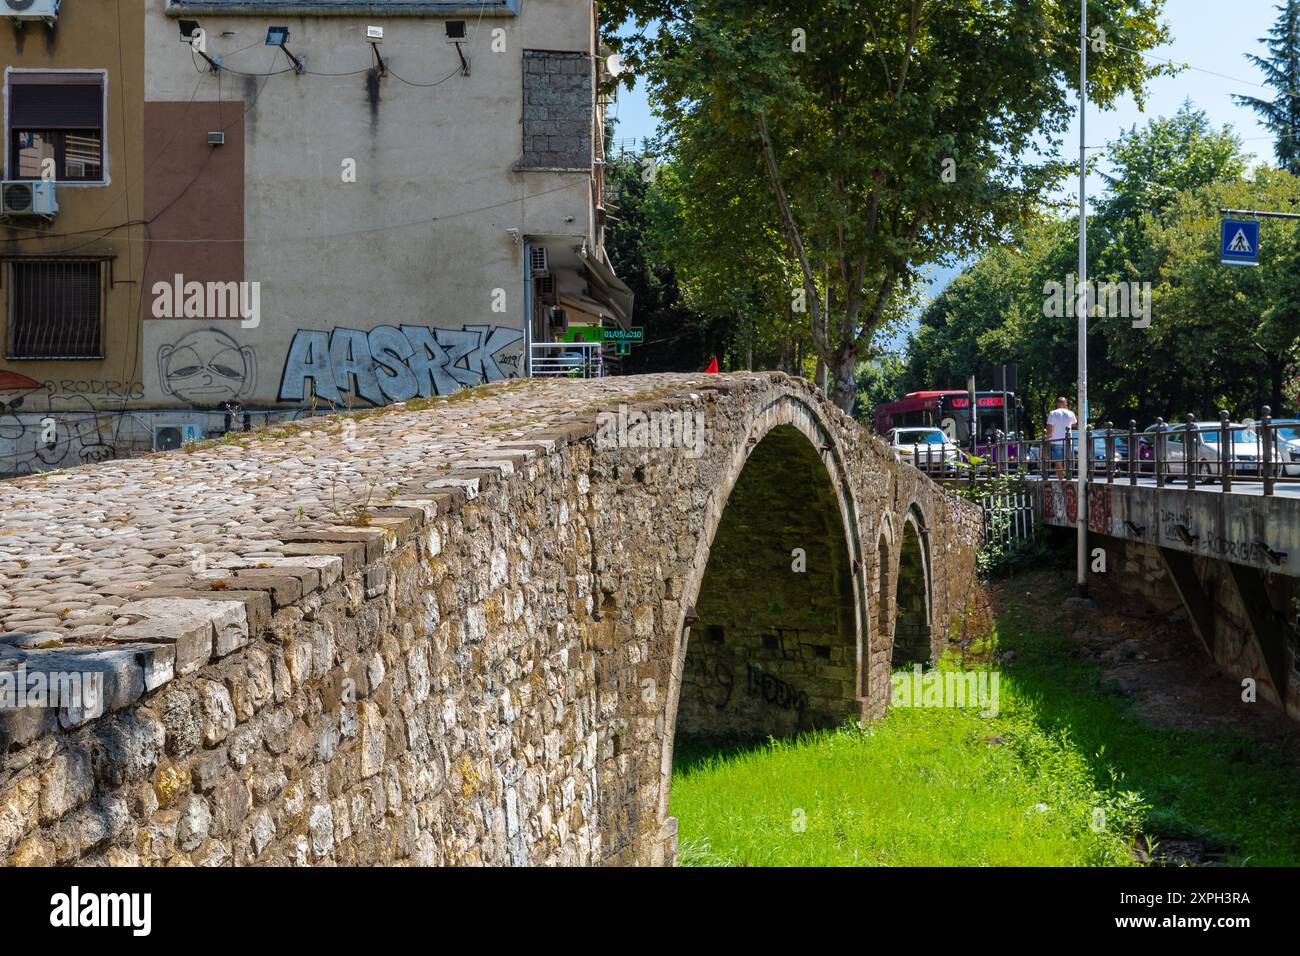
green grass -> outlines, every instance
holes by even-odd
[[[1079,657],[1079,651],[1066,637],[1047,637],[1023,615],[1009,615],[1001,622],[1002,645],[1016,649],[1015,671],[1025,692],[1034,696],[1040,727],[1069,729],[1079,748],[1090,754],[1105,746],[1105,760],[1123,771],[1127,786],[1142,793],[1152,808],[1145,828],[1159,839],[1197,838],[1235,865],[1300,866],[1300,773],[1293,739],[1263,743],[1233,730],[1199,731],[1154,727],[1138,719],[1126,699],[1101,687],[1099,667]]]
[[[893,708],[884,720],[865,729],[854,726],[746,747],[710,750],[679,740],[670,806],[679,823],[679,863],[686,865],[1136,865],[1131,849],[1141,833],[1156,840],[1191,837],[1224,854],[1226,863],[1300,865],[1300,773],[1282,750],[1251,744],[1235,733],[1159,729],[1140,722],[1124,699],[1101,688],[1096,666],[1077,655],[1069,639],[1035,629],[1024,614],[1000,619],[998,646],[1016,651],[1014,665],[1001,674],[999,715],[982,719],[977,710]]]

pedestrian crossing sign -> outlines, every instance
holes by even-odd
[[[1221,262],[1225,264],[1257,266],[1259,262],[1259,220],[1244,220],[1224,219],[1222,223],[1221,242]]]

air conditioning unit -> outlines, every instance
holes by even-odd
[[[203,436],[200,427],[195,424],[186,424],[182,425],[173,425],[155,426],[153,434],[153,451],[167,451],[181,448],[184,444],[201,441]]]
[[[59,13],[60,0],[0,0],[0,16],[21,20],[42,20],[52,25]]]
[[[54,182],[33,180],[13,180],[0,183],[0,216],[41,216],[52,218],[58,211],[58,207]],[[0,2],[15,2],[15,0],[0,0]]]
[[[543,246],[530,246],[530,267],[532,276],[536,277],[549,275],[547,249]]]

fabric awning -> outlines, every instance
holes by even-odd
[[[602,250],[599,256],[588,255],[582,259],[587,268],[590,289],[593,295],[609,308],[610,317],[622,328],[630,328],[634,304],[634,295],[630,288],[617,277]]]
[[[600,303],[585,297],[560,295],[559,304],[568,314],[569,325],[585,325],[599,327],[603,326],[607,317],[612,322],[617,321],[608,308],[604,308]]]

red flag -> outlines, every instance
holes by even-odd
[[[707,374],[715,374],[719,373],[718,363],[715,355],[711,360],[709,364],[704,371]]]

